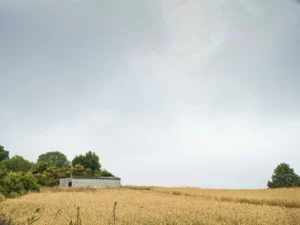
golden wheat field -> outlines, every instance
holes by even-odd
[[[1,217],[11,218],[14,224],[67,225],[71,224],[94,225],[107,225],[111,224],[124,225],[143,225],[176,224],[181,225],[185,224],[196,225],[293,225],[300,224],[300,189],[241,190],[222,190],[187,188],[138,187],[130,186],[117,189],[64,189],[58,188],[48,189],[44,189],[39,193],[32,193],[16,199],[9,199],[1,202],[0,211]]]

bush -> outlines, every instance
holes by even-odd
[[[22,192],[20,191],[24,189],[24,186],[22,182],[21,181],[22,175],[23,174],[14,172],[10,172],[2,179],[0,187],[0,192],[4,194],[6,197],[10,197],[10,194],[14,192],[17,193]]]
[[[46,185],[46,181],[47,179],[46,175],[39,173],[38,174],[34,174],[34,175],[36,179],[38,184],[42,186],[45,186]]]
[[[0,202],[5,200],[6,199],[4,195],[0,193]]]
[[[85,176],[87,175],[85,171],[85,169],[82,165],[78,164],[77,164],[71,168],[72,175],[77,176]]]
[[[10,198],[14,198],[25,194],[29,192],[27,191],[38,191],[40,190],[40,186],[38,185],[37,180],[31,173],[22,174],[21,172],[9,172],[5,177],[0,180],[0,193],[6,197]]]
[[[24,175],[21,179],[22,184],[23,182],[24,188],[24,189],[28,191],[32,191],[39,192],[40,190],[40,186],[38,185],[38,181],[35,177],[31,172],[28,172],[28,173]]]
[[[114,177],[114,175],[108,171],[106,170],[102,170],[100,174],[100,176],[105,177]]]
[[[19,194],[15,192],[12,192],[8,194],[7,197],[10,198],[16,198],[20,196]]]
[[[59,169],[58,168],[54,166],[51,166],[47,168],[46,171],[43,172],[43,174],[46,178],[45,186],[47,186],[51,187],[55,186],[59,184],[59,180],[61,177],[62,176]]]
[[[51,166],[48,164],[44,162],[40,162],[42,163],[37,164],[34,169],[32,173],[34,174],[34,176],[37,180],[37,182],[39,185],[51,187],[55,186],[59,184],[59,179],[62,178],[70,177],[70,170],[63,168],[58,168],[55,166]]]
[[[0,180],[2,180],[8,173],[7,169],[2,165],[0,163]]]

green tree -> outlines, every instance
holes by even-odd
[[[70,168],[70,164],[66,156],[62,153],[58,151],[51,151],[53,152],[48,152],[44,154],[41,154],[38,158],[38,163],[45,162],[49,164],[50,165],[55,166],[58,168]]]
[[[50,166],[47,162],[43,162],[44,161],[40,162],[37,162],[39,163],[35,164],[32,170],[32,173],[35,174],[40,174],[38,173],[42,174],[44,171],[48,170],[46,169]]]
[[[100,176],[105,177],[114,177],[114,175],[108,171],[104,169],[104,170],[101,171]]]
[[[34,191],[39,192],[40,188],[35,177],[29,172],[25,174],[21,172],[13,172],[11,171],[4,177],[0,179],[0,193],[4,195],[6,197],[12,198],[17,197],[20,195],[26,194],[29,191]]]
[[[16,156],[11,157],[13,158],[3,160],[0,164],[2,165],[9,171],[19,172],[19,171],[23,172],[27,172],[31,170],[34,164],[25,159],[21,156],[16,155]]]
[[[77,176],[86,176],[87,174],[85,169],[82,165],[78,164],[74,166],[71,168],[72,175]]]
[[[0,180],[4,178],[8,173],[8,171],[4,165],[0,164]]]
[[[299,183],[299,176],[295,173],[293,168],[291,168],[289,164],[283,163],[281,163],[276,167],[272,176],[272,181],[268,181],[267,186],[270,188],[277,188],[290,187],[297,186]]]
[[[46,186],[47,178],[47,176],[43,174],[39,173],[38,174],[34,174],[34,176],[37,180],[37,183],[42,186]]]
[[[65,168],[58,168],[55,166],[50,165],[47,163],[42,161],[38,163],[37,163],[32,170],[32,172],[40,185],[45,186],[51,186],[49,187],[55,186],[59,184],[59,179],[62,178],[70,177],[70,170]]]
[[[9,159],[9,151],[6,151],[3,146],[0,145],[0,162],[6,159]]]
[[[54,166],[51,166],[47,168],[46,171],[43,172],[43,176],[44,175],[46,179],[45,180],[45,186],[47,186],[51,187],[55,186],[59,184],[59,179],[63,177],[58,168]]]
[[[22,175],[20,172],[18,173],[10,171],[3,179],[0,180],[0,192],[6,197],[17,197],[20,193],[25,194],[26,191],[25,191],[23,183],[21,181]]]
[[[85,154],[86,155],[81,155],[77,156],[73,159],[72,164],[73,167],[79,164],[83,166],[86,169],[90,169],[93,175],[98,172],[100,172],[101,166],[101,165],[99,161],[99,157],[93,152],[90,151]]]
[[[23,182],[24,188],[27,191],[33,191],[38,192],[40,191],[40,187],[37,182],[37,180],[34,175],[30,172],[29,172],[25,174],[24,174],[21,179],[22,184]]]

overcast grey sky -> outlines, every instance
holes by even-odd
[[[122,178],[122,184],[175,186],[193,186],[209,188],[264,188],[274,169],[281,162],[289,163],[300,175],[300,98],[300,43],[300,4],[292,0],[151,0],[106,1],[102,0],[36,1],[0,0],[0,143],[13,155],[20,155],[35,162],[39,154],[52,150],[60,150],[71,160],[75,155],[91,150],[98,153],[102,166]]]

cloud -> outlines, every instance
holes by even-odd
[[[2,2],[0,14],[1,42],[7,49],[0,52],[0,59],[5,62],[1,68],[0,101],[3,107],[1,111],[1,143],[14,154],[19,154],[34,161],[39,154],[55,149],[64,152],[70,160],[77,154],[90,150],[97,152],[104,167],[121,177],[124,184],[145,184],[152,185],[251,188],[264,187],[275,166],[283,160],[297,167],[295,159],[299,157],[297,136],[299,124],[299,91],[298,40],[300,35],[298,5],[292,2],[230,1],[154,1],[150,2],[130,0],[126,2],[85,1],[22,3]]]
[[[90,1],[86,2],[70,1],[63,2],[54,1],[50,3],[44,1],[40,2],[32,1],[27,4],[12,2],[2,2],[1,25],[2,34],[0,40],[5,50],[0,56],[4,63],[1,72],[5,78],[1,87],[6,96],[0,97],[5,104],[10,105],[8,113],[18,113],[18,109],[22,108],[21,114],[36,117],[43,115],[48,119],[67,115],[66,102],[73,115],[78,110],[90,107],[98,96],[99,91],[111,92],[110,90],[121,86],[119,80],[128,75],[126,71],[126,58],[133,47],[142,51],[149,49],[164,52],[167,47],[168,36],[163,23],[158,1],[154,1],[150,4],[132,0],[126,3],[118,2]],[[20,90],[20,94],[10,90]]]

